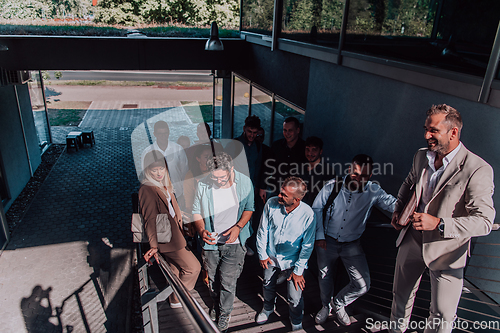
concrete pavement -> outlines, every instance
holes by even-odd
[[[134,247],[130,231],[131,195],[139,186],[133,158],[133,133],[138,125],[166,118],[178,123],[184,123],[191,135],[196,124],[190,122],[179,102],[164,102],[157,93],[166,90],[143,87],[117,87],[109,88],[95,87],[61,86],[59,98],[67,100],[92,100],[97,109],[90,108],[84,121],[85,128],[94,130],[96,145],[75,151],[64,152],[41,187],[24,217],[13,233],[9,244],[0,257],[0,332],[127,332],[129,327],[127,321],[130,306],[133,252]],[[77,128],[73,127],[52,127],[54,143],[64,143],[66,134]],[[136,101],[142,108],[133,110],[112,109],[126,101],[131,102]],[[182,126],[172,126],[172,135],[179,137]],[[107,112],[106,117],[92,117],[95,112]],[[107,101],[98,101],[100,96],[107,96]],[[103,110],[103,103],[109,103],[109,109]]]
[[[211,87],[205,87],[201,89],[175,89],[171,88],[154,86],[150,87],[142,86],[90,86],[56,85],[46,85],[46,97],[49,102],[58,100],[65,101],[99,101],[112,100],[116,101],[127,100],[158,101],[190,101],[211,102],[213,98],[213,92]]]

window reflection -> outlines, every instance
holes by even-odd
[[[49,144],[51,141],[50,136],[50,132],[46,108],[44,100],[44,96],[42,90],[42,85],[40,73],[39,71],[31,71],[31,76],[32,80],[28,84],[29,92],[35,124],[41,154],[47,149]]]
[[[304,113],[300,112],[289,106],[277,99],[275,102],[275,111],[273,129],[273,141],[275,141],[283,138],[283,123],[285,119],[291,116],[296,117],[303,126],[304,120]],[[303,133],[303,129],[301,127],[301,133]]]
[[[244,124],[245,119],[249,116],[250,94],[250,84],[247,82],[236,76],[233,76],[233,82],[234,86],[233,93],[233,105],[234,109],[233,124],[233,137],[237,137],[241,134]]]
[[[282,33],[281,37],[331,47],[337,47],[342,21],[344,5],[343,1],[337,0],[284,0],[283,7]]]
[[[264,130],[265,136],[264,144],[270,145],[270,140],[272,109],[272,99],[270,95],[259,89],[253,86],[252,93],[252,101],[251,114],[259,117],[261,121],[261,126]]]
[[[213,138],[221,138],[222,120],[222,102],[223,78],[214,78],[214,90],[213,113],[213,132],[212,134]]]
[[[273,20],[274,4],[274,0],[242,0],[241,20],[242,30],[247,31],[268,35],[272,35]]]
[[[388,59],[401,60],[480,76],[484,75],[498,25],[498,19],[500,12],[500,2],[495,0],[476,1],[454,0],[350,0],[345,49],[353,52],[381,56]]]

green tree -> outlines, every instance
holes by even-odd
[[[94,14],[94,21],[98,23],[131,25],[142,22],[142,18],[140,15],[140,10],[143,0],[100,0]]]
[[[91,0],[0,0],[0,8],[2,9],[0,13],[0,18],[7,19],[19,19],[23,20],[46,19],[73,17],[77,18],[87,16],[90,12]]]

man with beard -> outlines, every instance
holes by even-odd
[[[301,164],[306,161],[304,153],[305,151],[305,141],[299,136],[300,132],[300,123],[298,119],[294,117],[289,117],[284,120],[283,127],[283,134],[284,138],[278,140],[273,143],[271,147],[271,157],[265,161],[265,184],[267,187],[267,194],[265,189],[260,189],[260,196],[262,200],[266,201],[266,196],[270,197],[278,194],[284,179],[290,176],[299,174]]]
[[[416,293],[424,270],[428,268],[430,273],[431,291],[430,315],[427,319],[425,333],[436,332],[442,333],[451,332],[462,290],[464,270],[469,253],[471,237],[487,235],[491,230],[495,215],[492,198],[494,186],[493,181],[493,170],[486,162],[466,149],[460,141],[462,122],[460,113],[455,109],[445,104],[432,106],[428,111],[424,127],[424,135],[429,148],[422,148],[415,154],[410,172],[400,188],[394,214],[391,223],[396,229],[401,231],[396,244],[399,248],[396,263],[393,287],[393,297],[390,328],[391,332],[403,332],[407,329]],[[412,194],[414,188],[416,199],[416,211],[411,215],[412,219],[404,228],[400,225],[399,216]]]
[[[306,139],[305,144],[305,155],[307,162],[302,167],[302,177],[308,187],[308,192],[302,200],[309,205],[312,205],[314,200],[319,192],[324,186],[326,182],[334,177],[333,167],[330,173],[328,168],[325,167],[322,156],[323,150],[323,140],[315,136],[311,136]]]
[[[305,284],[303,274],[313,249],[315,229],[315,222],[314,213],[310,207],[301,201],[307,190],[306,185],[300,177],[289,177],[283,183],[279,195],[268,200],[265,205],[257,235],[257,248],[261,266],[264,270],[263,287],[263,293],[264,303],[263,308],[256,318],[256,323],[261,324],[267,322],[270,314],[274,312],[276,293],[275,289],[279,279],[288,280],[287,285],[289,308],[289,315],[293,330],[302,329],[302,323],[304,304],[302,294]]]
[[[373,168],[373,161],[371,157],[363,153],[354,157],[349,168],[349,174],[343,179],[337,178],[328,182],[315,199],[312,207],[315,213],[317,223],[316,228],[316,239],[315,246],[319,271],[319,283],[322,305],[322,309],[317,313],[315,320],[317,324],[324,324],[333,308],[336,312],[337,318],[341,324],[347,326],[351,324],[351,319],[344,308],[350,304],[369,290],[370,286],[370,277],[369,268],[361,244],[360,239],[366,227],[366,220],[370,215],[373,205],[387,211],[393,212],[396,199],[392,195],[388,194],[377,184],[370,181]],[[333,288],[336,264],[340,257],[348,273],[350,283],[341,290],[333,298]]]

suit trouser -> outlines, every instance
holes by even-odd
[[[181,281],[188,290],[193,290],[197,281],[201,268],[201,266],[198,260],[191,251],[187,250],[185,247],[177,251],[167,252],[161,253],[169,265],[175,275],[178,276]]]
[[[396,333],[405,332],[408,327],[413,328],[413,324],[418,328],[425,328],[424,333],[429,333],[433,332],[442,333],[447,333],[452,331],[452,326],[456,317],[456,312],[462,291],[463,281],[463,268],[446,270],[430,270],[431,295],[430,314],[426,322],[412,323],[409,322],[417,290],[418,290],[422,275],[426,267],[425,263],[422,256],[422,236],[421,232],[415,230],[410,226],[402,242],[399,247],[396,263],[393,288],[393,298],[391,316],[390,331]]]

